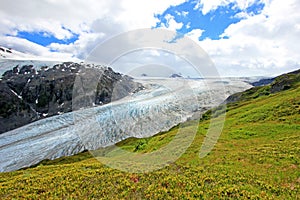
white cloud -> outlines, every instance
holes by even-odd
[[[202,14],[205,15],[210,12],[216,10],[218,7],[223,6],[227,6],[232,3],[236,5],[236,7],[242,10],[244,10],[255,3],[258,0],[199,0],[194,9],[200,9],[201,7]],[[260,0],[260,2],[264,3],[268,3],[270,1],[268,0]]]
[[[80,35],[78,40],[71,44],[63,44],[53,43],[48,46],[50,49],[58,52],[71,54],[74,55],[80,59],[84,59],[83,60],[87,57],[89,52],[99,44],[104,36],[104,34],[98,33],[89,33],[81,35]]]
[[[186,35],[192,39],[197,42],[199,41],[199,39],[204,31],[200,29],[193,29],[193,30],[186,34]]]
[[[180,11],[175,10],[175,13],[179,16],[187,17],[186,16],[190,13],[188,11],[184,11],[178,12]]]
[[[32,55],[32,58],[35,58],[35,56],[39,56],[39,58],[44,59],[55,60],[79,60],[75,58],[74,59],[73,54],[67,53],[55,52],[51,52],[48,48],[29,41],[25,39],[20,38],[11,36],[0,36],[0,44],[5,45],[3,46],[9,47],[15,50],[19,49],[17,50],[25,53],[29,55],[28,56]]]
[[[119,1],[122,7],[122,11],[116,16],[116,20],[121,22],[127,27],[132,30],[132,29],[139,28],[148,28],[155,25],[158,20],[154,17],[154,14],[162,13],[163,12],[169,7],[172,5],[174,6],[182,3],[186,1],[184,0],[162,0],[164,1],[158,0],[121,0],[123,1],[116,0],[117,4]]]
[[[74,33],[79,35],[79,40],[73,44],[67,45],[51,44],[48,48],[60,50],[64,52],[72,53],[76,56],[82,57],[88,53],[87,51],[91,49],[100,42],[99,38],[105,39],[119,33],[139,28],[148,28],[156,25],[157,20],[153,14],[164,12],[170,5],[177,5],[185,1],[183,0],[167,0],[161,1],[155,0],[151,1],[145,0],[114,0],[110,1],[98,0],[59,0],[49,0],[29,1],[25,2],[21,0],[9,1],[11,0],[2,0],[0,11],[0,35],[9,35],[16,36],[18,31],[35,32],[45,32],[59,39],[64,39],[71,38]],[[18,50],[25,49],[30,42],[23,40],[19,40]],[[23,48],[20,47],[22,42]],[[94,46],[92,44],[94,38]],[[46,54],[48,52],[41,51]],[[172,26],[175,25],[172,21]]]
[[[270,4],[266,4],[265,8],[260,15],[249,16],[238,23],[230,25],[225,31],[223,35],[229,37],[229,39],[212,40],[207,39],[198,43],[209,53],[222,75],[275,75],[294,70],[300,67],[300,47],[298,44],[300,37],[300,32],[299,28],[300,22],[300,15],[298,11],[300,8],[300,2],[296,0],[289,0],[285,1],[277,0],[273,0]]]
[[[189,13],[188,11],[182,11],[181,15],[182,14],[185,18]]]
[[[128,54],[126,54],[120,57],[113,63],[112,67],[116,70],[128,75],[133,76],[141,76],[141,74],[146,74],[149,76],[163,76],[168,77],[172,74],[176,73],[185,75],[183,76],[199,77],[199,72],[189,63],[188,63],[183,59],[170,52],[154,49],[145,49],[138,51],[134,51]]]
[[[181,28],[182,28],[183,24],[184,23],[179,22],[181,23],[176,22],[175,18],[173,18],[175,17],[169,14],[168,13],[165,17],[165,18],[167,21],[166,25],[162,27],[167,29],[173,31],[175,31]]]
[[[188,22],[186,25],[186,29],[189,29],[191,26],[191,22]]]

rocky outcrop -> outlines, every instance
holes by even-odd
[[[279,92],[285,90],[292,88],[295,84],[300,82],[300,69],[286,74],[284,74],[275,78],[274,82],[271,83],[270,92],[273,93]]]
[[[170,75],[170,78],[182,78],[182,75],[180,74],[173,73],[175,74]]]
[[[133,81],[130,77],[114,72],[110,67],[98,66],[69,62],[65,62],[52,67],[44,66],[39,69],[32,65],[15,66],[12,70],[6,71],[2,76],[0,82],[0,133],[8,131],[40,119],[52,116],[95,105],[102,105],[126,96],[129,94],[142,89],[142,85]],[[80,85],[75,92],[74,90],[74,84]],[[88,83],[92,83],[92,87],[88,88]],[[72,105],[76,99],[76,106]],[[91,98],[87,101],[87,97]]]
[[[264,96],[269,95],[275,93],[293,88],[300,82],[300,69],[295,71],[285,74],[279,76],[271,79],[264,79],[260,81],[256,82],[257,86],[249,89],[243,92],[233,94],[226,99],[225,103],[233,103],[239,101],[254,99],[260,96]],[[267,82],[271,82],[270,83],[266,84]],[[269,81],[273,80],[272,82]]]
[[[263,78],[265,79],[261,79],[261,80],[250,83],[251,85],[256,86],[263,86],[267,85],[271,83],[276,79],[274,78]]]

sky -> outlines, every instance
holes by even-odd
[[[221,76],[273,76],[295,70],[300,68],[300,45],[298,45],[300,37],[300,0],[162,0],[113,0],[109,1],[99,0],[34,0],[25,2],[21,0],[0,0],[0,45],[22,52],[42,57],[61,60],[86,60],[96,46],[124,32],[145,28],[169,30],[175,32],[171,42],[175,44],[183,38],[187,37],[192,40],[204,50],[212,61]],[[164,66],[171,66],[173,73],[185,73],[189,76],[193,76],[192,71],[185,71],[187,63],[176,56],[164,51],[151,49],[132,53],[125,58],[121,58],[115,64],[120,72],[128,70],[128,66],[135,66],[131,71],[137,72],[138,64],[150,69],[148,73]],[[171,71],[167,67],[162,71]]]

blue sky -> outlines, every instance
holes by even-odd
[[[203,30],[203,35],[198,39],[201,40],[208,38],[215,40],[218,40],[226,28],[230,25],[238,22],[242,20],[242,18],[235,16],[243,11],[239,8],[237,8],[235,4],[231,3],[225,6],[221,6],[214,10],[204,15],[201,10],[203,6],[197,9],[195,9],[197,2],[195,1],[188,1],[184,3],[176,6],[170,7],[161,14],[155,15],[159,20],[155,27],[160,27],[164,26],[168,27],[168,22],[166,18],[167,15],[172,15],[177,23],[183,23],[183,25],[180,29],[176,30],[179,35],[183,35],[195,29],[199,29]],[[263,10],[264,4],[260,2],[256,2],[245,10],[249,14],[253,15],[258,14]]]
[[[77,39],[78,40],[79,35],[73,33],[72,37],[71,38],[61,39],[56,38],[55,36],[46,32],[34,32],[18,31],[17,35],[16,35],[17,37],[25,39],[32,42],[43,46],[47,46],[51,44],[51,43],[66,44],[74,43]]]
[[[186,34],[191,31],[195,29],[200,29],[204,31],[199,40],[202,40],[208,38],[215,40],[219,40],[224,31],[229,25],[240,22],[244,18],[237,17],[236,14],[243,12],[243,10],[239,8],[233,2],[225,6],[221,6],[214,10],[206,14],[202,14],[202,8],[203,6],[196,9],[197,1],[191,0],[175,6],[171,6],[162,13],[154,14],[155,18],[159,20],[154,27],[156,28],[163,27],[169,27],[168,22],[166,18],[167,15],[171,15],[177,23],[183,23],[183,26],[179,29],[176,30],[178,36]],[[46,32],[41,31],[37,32],[31,31],[18,31],[16,36],[38,44],[43,46],[47,46],[51,44],[51,43],[66,44],[74,43],[79,37],[79,35],[63,27],[63,28],[72,33],[72,37],[63,39],[56,38],[53,34]],[[257,1],[250,6],[245,10],[247,14],[252,15],[260,14],[264,7],[264,3]]]
[[[296,0],[170,0],[114,0],[110,1],[98,0],[91,0],[87,3],[80,0],[73,0],[71,4],[68,0],[54,0],[28,1],[25,6],[22,0],[9,1],[3,0],[0,10],[0,45],[10,47],[15,50],[43,57],[62,60],[67,59],[85,59],[98,44],[115,35],[128,31],[141,28],[162,28],[176,32],[175,40],[187,36],[196,41],[211,58],[222,75],[227,76],[254,75],[274,75],[300,68],[300,48],[298,44],[300,37],[300,2]]]

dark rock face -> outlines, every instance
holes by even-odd
[[[274,82],[272,82],[270,90],[271,93],[274,93],[285,90],[292,88],[294,84],[300,82],[300,69],[277,77],[276,77]]]
[[[37,71],[32,65],[17,66],[3,74],[0,83],[0,133],[8,131],[40,119],[82,108],[105,104],[124,97],[133,92],[143,89],[142,85],[133,81],[130,77],[114,72],[110,67],[104,67],[87,65],[69,62],[61,63],[50,68],[46,65]]]
[[[179,74],[174,74],[170,75],[170,78],[181,78],[183,77]]]
[[[263,86],[267,85],[271,83],[276,79],[274,78],[265,78],[267,79],[262,79],[258,81],[251,83],[250,84],[254,86]]]

